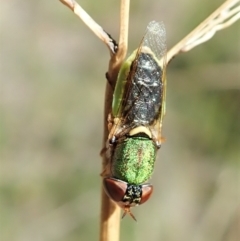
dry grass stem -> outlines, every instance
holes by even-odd
[[[109,70],[109,74],[111,78],[111,71],[116,69],[118,73],[118,71],[119,69],[126,56],[128,45],[128,36],[129,18],[129,14],[130,0],[123,0],[121,1],[120,16],[120,30],[119,43],[119,47],[117,52],[115,56],[113,56],[112,60],[110,61]]]
[[[110,54],[113,55],[115,54],[116,50],[117,47],[115,42],[108,33],[105,32],[102,27],[95,22],[87,13],[76,1],[72,0],[60,0],[63,4],[70,8],[83,22],[89,27],[100,40],[104,42],[110,51]]]
[[[120,27],[119,46],[118,50],[115,55],[112,55],[109,62],[109,66],[107,76],[108,76],[108,80],[106,84],[105,96],[104,117],[104,125],[103,146],[103,150],[105,147],[105,145],[108,138],[108,124],[107,119],[108,115],[111,111],[113,92],[119,70],[122,63],[126,55],[127,51],[128,34],[128,30],[129,10],[130,0],[121,0],[120,19]],[[100,232],[100,241],[118,241],[120,237],[120,208],[113,202],[109,199],[102,187],[102,198]],[[106,152],[103,152],[102,156],[103,158],[102,166],[102,170],[105,170],[106,165],[111,161],[106,157]]]
[[[240,18],[240,0],[227,0],[215,11],[205,20],[189,34],[177,44],[168,52],[167,61],[168,64],[172,59],[172,58],[181,52],[186,52],[203,43],[207,41],[213,37],[216,32],[230,26]]]
[[[118,72],[122,63],[124,60],[127,52],[128,42],[129,9],[130,4],[130,0],[121,0],[120,17],[120,25],[119,48],[115,41],[104,31],[102,27],[95,22],[78,3],[73,0],[60,0],[63,4],[70,8],[95,34],[98,38],[102,40],[107,46],[109,48],[111,57],[109,62],[108,75],[108,81],[106,86],[105,99],[104,124],[103,149],[108,138],[107,117],[111,110],[111,105],[112,101],[113,91],[116,81]],[[119,241],[120,221],[120,209],[115,203],[111,201],[102,188],[101,216],[100,239],[102,241]],[[102,166],[102,170],[104,170],[109,161],[104,152],[102,154],[103,159]]]

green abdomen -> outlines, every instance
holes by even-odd
[[[118,143],[114,151],[112,162],[112,173],[113,177],[120,179],[127,182],[131,184],[140,184],[146,182],[151,176],[153,172],[155,159],[156,159],[156,148],[152,140],[148,138],[144,137],[128,137],[122,143]]]

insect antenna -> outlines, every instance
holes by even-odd
[[[133,214],[131,212],[130,207],[125,207],[124,210],[124,212],[122,216],[122,220],[126,215],[127,214],[129,214],[137,223],[137,220]]]

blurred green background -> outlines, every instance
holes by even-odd
[[[1,29],[0,144],[0,241],[61,241],[98,240],[100,212],[101,159],[99,155],[102,138],[105,74],[108,66],[109,54],[107,49],[71,11],[57,1],[21,1],[1,1],[0,19]],[[167,113],[164,123],[163,131],[166,141],[159,152],[154,175],[151,181],[155,186],[153,197],[144,205],[133,210],[138,222],[136,223],[128,217],[121,221],[121,240],[182,241],[238,241],[240,236],[240,33],[240,21],[229,28],[218,33],[208,42],[187,53],[180,55],[172,61],[168,68]],[[138,0],[131,3],[129,46],[129,55],[138,45],[150,20],[164,21],[167,31],[167,40],[169,49],[180,40],[224,1],[217,0],[209,1],[185,0],[153,1]],[[88,13],[116,39],[118,39],[119,13],[119,1],[96,1],[78,0]]]

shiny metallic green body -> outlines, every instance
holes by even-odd
[[[112,169],[112,173],[114,177],[124,181],[131,184],[140,184],[146,182],[151,176],[153,172],[156,155],[156,147],[152,140],[146,137],[131,137],[126,139],[117,145],[114,151]]]

